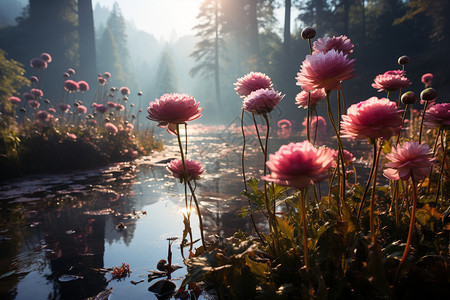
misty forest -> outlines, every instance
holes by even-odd
[[[446,299],[450,286],[450,169],[449,162],[450,106],[450,0],[170,0],[174,14],[188,3],[196,11],[194,26],[181,17],[172,21],[189,30],[190,34],[168,33],[161,23],[150,34],[135,15],[127,15],[129,6],[163,15],[163,1],[50,0],[0,0],[0,299]]]

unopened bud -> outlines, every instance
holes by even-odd
[[[303,39],[311,39],[315,37],[316,35],[316,30],[314,28],[310,27],[305,27],[301,33],[302,40]]]
[[[416,102],[417,101],[417,97],[416,94],[410,91],[409,91],[405,93],[401,96],[401,99],[402,103],[407,104],[405,105],[410,105]]]
[[[436,99],[437,95],[437,93],[435,89],[433,88],[428,88],[424,90],[423,90],[420,95],[421,99],[425,101],[431,101]]]
[[[404,55],[405,56],[401,56],[398,60],[398,64],[401,65],[406,65],[409,61],[409,57]]]

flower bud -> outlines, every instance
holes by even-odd
[[[424,90],[423,90],[420,95],[421,99],[425,101],[431,101],[436,99],[437,95],[437,93],[435,89],[433,88],[428,88]]]
[[[305,27],[301,33],[302,40],[303,39],[311,39],[315,37],[316,35],[316,30],[314,28],[310,27]]]
[[[140,91],[136,94],[139,96],[142,96],[143,92],[142,94],[142,91]]]
[[[49,104],[51,102],[50,99],[46,99],[43,101],[47,104]]]
[[[404,55],[405,56],[401,56],[398,60],[398,64],[400,65],[404,65],[408,63],[409,61],[409,57]]]
[[[401,96],[401,99],[402,103],[407,104],[405,105],[410,105],[416,102],[417,101],[417,97],[416,94],[410,91],[409,91],[405,93]]]

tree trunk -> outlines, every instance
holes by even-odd
[[[290,55],[291,41],[291,32],[290,28],[291,22],[291,0],[285,0],[285,8],[284,37],[283,43],[285,59],[289,59]]]
[[[259,57],[259,40],[258,31],[257,8],[257,4],[258,0],[248,0],[249,8],[248,14],[249,22],[249,41],[250,59],[255,62],[254,65],[258,70],[260,66]]]
[[[78,20],[79,42],[79,58],[80,64],[79,69],[81,78],[85,78],[88,82],[94,82],[96,78],[97,74],[96,54],[95,43],[95,37],[93,16],[92,5],[92,0],[78,0]]]
[[[219,70],[220,72],[219,63],[219,13],[218,0],[215,0],[215,41],[214,45],[215,59],[214,69],[215,77],[215,84],[216,100],[219,107],[220,107],[221,101],[220,89]]]

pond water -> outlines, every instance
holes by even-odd
[[[166,160],[179,157],[173,136],[165,135],[166,150],[134,162],[116,164],[106,168],[65,174],[32,176],[9,181],[0,185],[0,212],[1,216],[0,235],[0,299],[84,299],[95,296],[105,289],[114,288],[109,299],[157,299],[149,290],[148,274],[157,267],[159,259],[167,259],[168,237],[179,237],[172,246],[173,263],[184,267],[173,273],[172,278],[178,287],[186,273],[179,247],[183,227],[184,197],[184,186],[170,176],[165,167]],[[251,219],[238,217],[239,210],[248,203],[240,194],[243,189],[240,158],[242,147],[242,138],[236,127],[232,131],[229,127],[215,127],[208,132],[200,134],[190,133],[188,148],[188,157],[200,160],[206,169],[205,174],[198,183],[196,192],[200,201],[207,239],[212,240],[217,236],[228,237],[239,229],[252,233]],[[263,160],[255,134],[247,138],[247,157],[246,162],[247,176],[258,176]],[[113,279],[110,273],[97,270],[121,265],[129,264],[131,275],[121,280]],[[275,136],[270,139],[270,154],[282,145],[292,141],[303,141],[303,136]],[[356,168],[363,170],[367,165],[365,154],[369,147],[362,144],[358,153],[352,153],[357,157]],[[194,212],[190,219],[195,238],[199,237],[197,217]],[[121,222],[127,227],[123,231],[116,228]],[[76,275],[68,282],[63,275]],[[266,223],[260,218],[259,225],[263,229]]]

